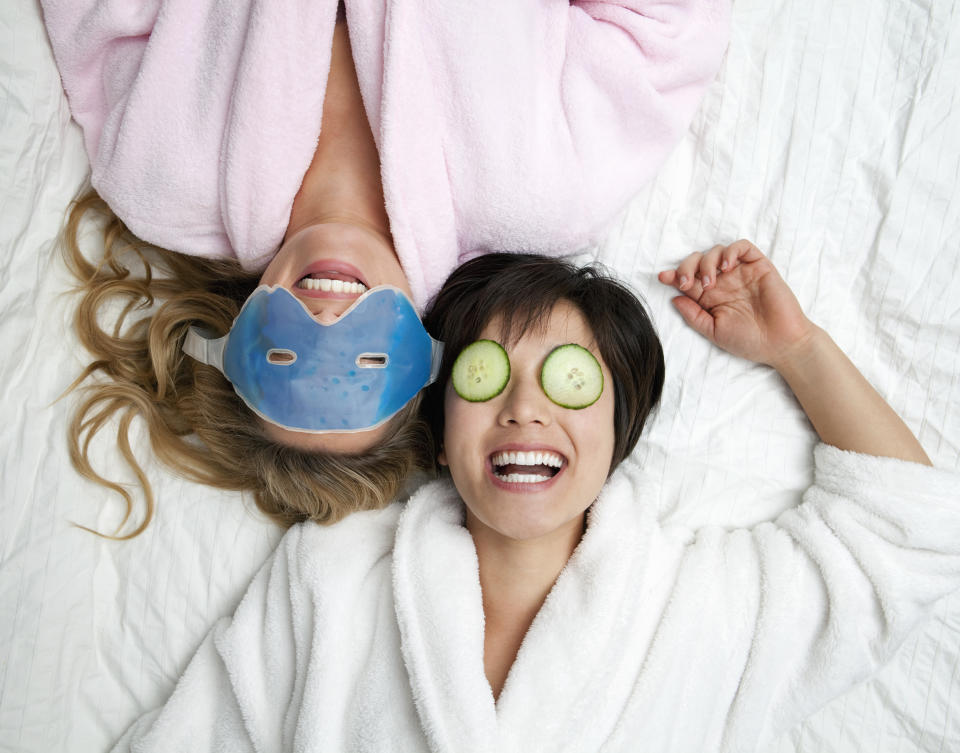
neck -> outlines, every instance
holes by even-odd
[[[483,590],[485,609],[489,600],[490,607],[499,608],[514,605],[536,613],[578,544],[583,535],[583,518],[578,518],[566,527],[539,538],[519,541],[500,536],[476,521],[468,510],[467,526],[474,540],[478,556],[481,586]]]
[[[494,698],[498,698],[524,637],[554,584],[582,537],[584,517],[576,518],[569,526],[536,539],[520,541],[508,539],[482,526],[467,509],[467,527],[473,537],[478,557],[485,624],[484,659],[485,670]]]
[[[345,23],[337,23],[335,27],[330,67],[324,101],[322,128],[314,157],[294,201],[286,234],[287,238],[307,226],[323,222],[338,221],[364,225],[389,239],[389,221],[385,210],[377,148],[365,113]]]

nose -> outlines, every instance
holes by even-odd
[[[533,424],[547,427],[551,422],[551,403],[541,388],[538,375],[518,375],[515,371],[511,376],[510,381],[504,391],[502,403],[498,419],[501,426],[523,426]]]

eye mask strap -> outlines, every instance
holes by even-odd
[[[187,334],[182,347],[183,352],[202,363],[215,367],[223,374],[223,357],[229,335],[216,338],[210,333],[192,325]]]
[[[439,376],[444,350],[444,343],[437,340],[431,337],[431,367],[428,385],[433,384]]]

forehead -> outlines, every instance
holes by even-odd
[[[509,351],[522,346],[539,344],[551,348],[562,344],[577,343],[592,351],[596,351],[595,337],[592,328],[578,307],[566,300],[560,300],[550,309],[549,313],[525,329],[521,329],[522,321],[514,321],[509,329],[503,315],[495,315],[479,334],[478,339],[491,339],[499,342]]]

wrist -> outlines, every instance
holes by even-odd
[[[787,345],[780,349],[768,363],[789,382],[792,377],[799,375],[819,360],[819,356],[832,347],[836,347],[827,332],[807,319],[805,325],[800,333]]]

